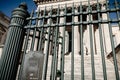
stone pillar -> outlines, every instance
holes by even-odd
[[[74,53],[79,53],[80,51],[80,39],[79,26],[77,25],[78,26],[74,26]],[[75,16],[74,18],[74,22],[78,22],[78,16]],[[76,14],[78,11],[76,7],[75,12]]]
[[[63,35],[64,27],[59,26],[61,27],[59,27],[60,36],[63,38]],[[64,17],[60,17],[60,24],[64,23]],[[63,44],[59,44],[59,53],[61,53],[61,48],[62,46],[61,45]],[[64,11],[62,9],[60,12],[60,15],[63,15],[64,13]],[[62,43],[62,39],[60,39],[59,42]]]
[[[65,31],[65,53],[67,53],[69,49],[69,36],[68,31]]]
[[[90,43],[91,45],[90,37],[91,37],[90,33],[90,29],[88,28],[92,27],[92,36],[93,48],[94,53],[95,53],[94,40],[94,28],[92,24],[91,23],[91,27],[90,24],[87,25],[87,30],[88,34],[87,32],[88,36],[84,36],[87,38],[87,43],[86,41],[88,49],[88,53],[92,54],[90,53],[91,51],[91,46]],[[91,19],[92,22],[92,15],[88,16],[90,15],[87,15],[87,21],[88,23]],[[84,46],[84,50],[86,50],[85,47],[87,46]]]
[[[47,76],[47,72],[48,74],[50,70],[50,67],[47,66],[50,66],[49,63],[50,65],[49,61],[53,60],[48,58],[50,57],[49,54],[50,45],[49,47],[50,44],[50,41],[47,40],[50,40],[50,26],[48,26],[46,30],[47,33],[45,35],[46,41],[45,39],[44,47],[44,51],[43,51],[45,55],[44,58],[43,71],[42,75],[42,79],[40,80],[46,80]],[[51,18],[48,18],[47,23],[49,25],[52,23]],[[48,16],[52,15],[51,14],[51,12],[48,12]]]
[[[44,49],[44,53],[47,53],[46,49],[47,51],[47,45],[48,47],[47,42],[47,40],[49,35],[47,34],[48,32],[48,28],[47,28],[45,37],[46,41],[45,39]],[[47,23],[48,24],[50,24],[52,22],[51,19],[48,18]],[[48,14],[49,17],[50,13],[50,11]]]
[[[103,40],[104,44],[104,49],[106,54],[108,54],[111,50],[111,45],[109,31],[109,30],[108,26],[109,28],[108,23],[106,23],[102,24],[102,26],[103,38],[104,42]],[[107,20],[108,18],[107,17],[107,13],[102,13],[102,18],[103,20]],[[105,10],[105,6],[102,6],[102,10]]]
[[[95,52],[97,52],[95,46],[96,45],[95,38],[95,34],[94,29],[95,27],[93,25],[93,23],[91,27],[92,27],[92,32],[93,44],[93,48],[94,54],[98,54]],[[91,15],[91,21],[93,21],[93,15]],[[89,25],[89,27],[90,27],[90,26]]]

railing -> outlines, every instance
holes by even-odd
[[[90,58],[91,70],[92,71],[87,73],[92,73],[91,78],[87,78],[90,79],[95,80],[99,78],[98,76],[99,76],[96,71],[96,65],[95,61],[96,59],[96,55],[99,55],[101,60],[101,66],[102,66],[101,70],[102,70],[101,74],[103,74],[101,78],[105,80],[110,79],[108,74],[109,70],[107,66],[105,66],[109,64],[108,63],[106,59],[106,55],[111,51],[113,51],[113,56],[114,70],[110,70],[116,73],[110,73],[116,75],[111,79],[115,79],[117,80],[119,79],[119,75],[117,62],[114,43],[112,36],[112,26],[113,24],[118,26],[119,27],[120,27],[120,20],[119,16],[120,12],[119,6],[120,6],[116,1],[114,7],[111,7],[108,3],[108,2],[102,4],[97,1],[93,5],[89,0],[87,6],[83,5],[82,6],[82,2],[76,4],[80,4],[77,7],[74,2],[70,5],[73,5],[70,7],[68,7],[69,4],[62,4],[63,7],[61,9],[61,5],[56,5],[56,9],[54,9],[54,6],[46,6],[38,9],[37,14],[31,13],[31,17],[26,19],[30,22],[29,23],[25,28],[27,29],[26,37],[24,48],[24,54],[26,54],[27,46],[27,42],[30,37],[31,39],[31,45],[30,50],[35,51],[42,51],[45,55],[43,70],[43,74],[42,79],[44,80],[49,79],[53,80],[58,79],[57,75],[58,75],[57,71],[59,72],[60,70],[60,76],[59,76],[61,80],[70,80],[68,79],[75,80],[80,79],[82,80],[87,79],[86,72],[86,70],[87,66],[85,66],[86,62],[85,62],[86,57],[85,52],[87,52]],[[71,32],[71,46],[71,51],[69,55],[71,54],[71,59],[68,59],[72,62],[67,66],[70,66],[70,73],[66,71],[67,67],[66,66],[66,61],[67,59],[64,54],[66,53],[66,48],[67,50],[66,43],[66,33],[69,28],[69,32]],[[79,71],[80,74],[76,74],[76,68],[75,69],[76,63],[75,58],[76,60],[76,54],[79,54],[80,51],[81,56],[79,65],[81,65]],[[87,45],[88,51],[85,50],[84,45],[85,41],[83,39],[87,37],[88,41]],[[88,33],[88,36],[84,36],[86,29]],[[96,31],[98,31],[97,35],[99,35],[98,39],[100,40],[96,39]],[[113,15],[111,14],[114,14],[118,17],[112,17]],[[38,39],[38,41],[36,44],[36,39]],[[76,75],[80,75],[79,76],[78,79]],[[30,36],[30,33],[32,33],[32,36]],[[36,16],[34,18],[34,15],[38,15]],[[98,44],[99,42],[99,48],[98,46],[97,42]],[[80,42],[77,41],[80,39]],[[66,78],[68,77],[67,76],[72,78]],[[74,36],[79,35],[76,37]],[[74,39],[77,38],[78,40]],[[119,32],[119,28],[116,29],[118,29]],[[52,54],[52,56],[49,55]],[[39,35],[36,34],[38,33]]]
[[[115,2],[114,6],[110,6],[109,2],[105,1],[107,2],[101,4],[98,0],[96,0],[96,2],[93,6],[90,1],[88,1],[88,5],[86,6],[81,2],[77,3],[80,5],[76,6],[73,2],[71,7],[68,7],[69,4],[64,4],[64,5],[61,9],[61,5],[57,5],[55,10],[53,7],[55,6],[46,6],[38,9],[36,13],[32,11],[30,16],[25,20],[29,23],[24,27],[25,31],[23,46],[22,50],[23,50],[22,59],[21,57],[22,62],[20,65],[19,75],[18,80],[22,80],[22,74],[27,75],[23,73],[23,72],[25,64],[25,56],[29,54],[31,52],[35,53],[36,51],[45,54],[43,62],[44,64],[39,66],[43,66],[42,75],[42,79],[39,80],[81,80],[91,80],[103,79],[106,80],[119,80],[119,72],[118,68],[120,67],[117,62],[119,62],[120,61],[116,58],[116,54],[120,54],[115,52],[115,48],[113,36],[119,36],[120,34],[120,3],[115,0],[114,2]],[[28,75],[27,79],[38,79],[39,75],[36,75],[32,72],[28,72],[29,77]],[[113,63],[109,61],[106,57],[112,51]],[[120,42],[119,39],[117,39],[117,46]],[[118,27],[113,27],[111,26],[115,25]],[[2,69],[4,69],[5,70],[6,69],[2,67]],[[2,79],[4,79],[3,76]],[[35,78],[34,75],[36,76]]]

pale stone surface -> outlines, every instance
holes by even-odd
[[[102,80],[104,79],[103,76],[102,62],[101,58],[101,54],[96,54],[98,55],[94,55],[95,68],[95,72],[96,80]],[[85,80],[92,80],[92,76],[91,61],[91,55],[84,55],[84,72]],[[74,79],[76,80],[80,80],[81,78],[81,56],[79,54],[75,53],[74,62]],[[66,80],[70,80],[71,78],[71,52],[69,55],[65,56],[65,63],[64,72],[65,70],[64,77],[65,75],[64,79]],[[112,62],[106,58],[105,57],[107,72],[107,76],[108,80],[115,80],[115,77],[114,66]],[[47,80],[51,79],[50,78],[51,63],[52,57],[52,56],[49,56],[49,58],[48,62],[49,60],[48,67]]]
[[[68,1],[57,2],[53,2],[52,4],[52,2],[44,4],[38,4],[38,6],[37,10],[40,10],[38,9],[43,10],[45,6],[49,8],[50,10],[50,6],[53,6],[53,8],[58,8],[58,5],[60,5],[60,8],[64,8],[66,3],[67,5],[67,7],[71,7],[73,5],[73,1],[77,7],[78,5],[79,7],[81,1],[83,5],[88,5],[88,0],[68,0],[70,1],[66,0]],[[96,0],[91,0],[90,3],[91,4],[93,4],[97,2]],[[105,2],[107,0],[99,0],[101,1],[97,1],[100,2],[101,4]]]
[[[80,49],[80,37],[79,30],[79,26],[74,26],[74,52],[79,53]],[[74,18],[74,22],[78,22],[78,16],[75,16]],[[75,11],[76,14],[78,12],[76,8]]]
[[[77,42],[74,42],[74,43],[75,49],[74,60],[74,64],[71,64],[71,55],[72,53],[68,54],[70,55],[65,55],[65,62],[64,66],[65,64],[64,71],[65,71],[64,76],[65,76],[64,79],[66,80],[70,80],[71,78],[71,65],[74,65],[74,79],[76,80],[80,80],[81,78],[81,55],[78,54],[79,48],[79,46],[75,46],[76,45],[78,45],[79,40],[78,40],[79,38],[77,34],[78,34],[78,27],[76,26],[75,25],[76,29],[75,27],[76,34],[75,32],[74,40]],[[104,46],[103,47],[104,49],[105,59],[107,71],[107,76],[108,80],[115,80],[115,77],[114,66],[112,62],[106,58],[106,56],[111,50],[111,44],[109,35],[109,31],[108,24],[103,24],[101,25],[103,38],[102,38]],[[92,41],[88,40],[90,39],[89,29],[89,25],[87,25],[87,29],[85,30],[83,35],[84,47],[85,47],[89,48],[88,49],[88,55],[84,55],[84,72],[85,80],[92,80],[92,74],[91,61],[91,57],[90,48],[91,50],[90,43]],[[97,29],[94,34],[95,34],[95,38],[97,42],[96,43],[96,49],[97,53],[98,54],[94,55],[94,63],[96,80],[101,80],[105,79],[103,77],[103,71],[101,55],[100,50],[101,50],[100,45],[99,30]],[[46,5],[47,7],[53,5],[56,9],[58,6],[59,5],[57,4],[63,5],[64,5],[64,6],[61,7],[64,7],[65,6],[65,3],[69,3],[70,4],[66,6],[70,6],[72,5],[72,2],[76,2],[78,1],[79,3],[79,0],[69,0],[71,1],[67,1],[58,3],[47,4],[43,5],[38,5],[38,9],[42,7],[44,8]],[[120,36],[119,38],[120,32],[118,27],[114,27],[112,28],[113,30],[113,35],[115,35],[117,43],[117,45],[120,44]],[[51,69],[52,57],[53,56],[49,55],[48,64],[47,76],[47,80],[50,80]],[[107,20],[107,14],[106,13],[102,14],[102,20]],[[60,70],[60,59],[61,55],[59,54],[58,57],[58,70]],[[59,31],[61,32],[60,36],[63,36],[63,27],[58,29],[60,30]],[[60,23],[64,23],[64,19],[62,16],[60,19]],[[65,44],[65,48],[69,47],[67,45],[67,41],[64,42],[66,42]],[[75,21],[77,22],[77,17],[75,17]],[[62,12],[61,10],[61,14],[64,14],[63,10]],[[84,53],[86,52],[85,48],[84,49]],[[67,49],[65,49],[65,52],[67,52]],[[84,1],[89,1],[87,0],[81,0]],[[62,49],[59,49],[60,51],[59,53],[62,51],[60,50]],[[102,0],[100,1],[104,1],[106,0]],[[88,2],[84,3],[84,4],[88,4],[86,3]],[[48,18],[48,22],[49,24],[49,20]],[[54,5],[58,5],[56,6],[54,6]],[[102,8],[105,9],[105,7]],[[92,47],[95,48],[95,46]],[[67,31],[66,34],[67,36]],[[45,51],[43,52],[46,53]],[[47,49],[43,49],[45,50]],[[50,7],[49,8],[50,10]]]
[[[0,58],[1,60],[2,50],[3,52],[3,47],[0,47]]]

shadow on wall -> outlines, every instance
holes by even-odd
[[[117,61],[119,72],[120,70],[120,43],[115,49],[115,50]],[[107,59],[109,59],[113,64],[113,52],[111,52],[107,55]]]

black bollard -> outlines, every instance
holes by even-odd
[[[29,17],[29,13],[27,11],[27,7],[25,3],[21,3],[18,8],[17,8],[13,10],[10,24],[9,29],[7,36],[6,42],[2,53],[0,65],[0,80],[15,80],[16,78],[17,71],[19,62],[20,56],[24,38],[25,31],[24,27],[27,23],[26,18]]]

